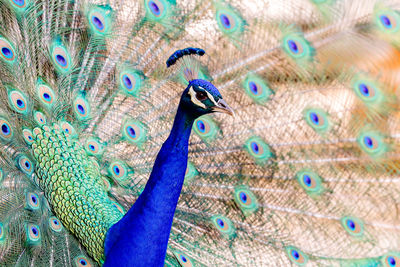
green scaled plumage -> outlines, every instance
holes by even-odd
[[[36,172],[40,174],[39,185],[44,191],[46,196],[56,215],[71,232],[75,234],[86,247],[89,252],[96,261],[104,261],[103,246],[106,231],[110,226],[121,218],[123,214],[114,206],[108,197],[97,175],[99,172],[89,159],[81,144],[75,141],[71,141],[64,131],[60,131],[60,128],[55,125],[52,127],[35,128],[33,132],[34,143],[31,145],[35,159],[38,164]],[[81,203],[79,205],[73,204],[78,202]]]

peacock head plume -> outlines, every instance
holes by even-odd
[[[184,49],[175,51],[169,58],[166,63],[168,67],[172,66],[179,60],[184,70],[183,73],[185,78],[189,83],[182,95],[180,105],[186,112],[196,117],[210,113],[217,112],[222,112],[233,116],[234,112],[223,99],[217,88],[210,82],[206,80],[197,78],[198,74],[198,61],[193,56],[202,56],[206,52],[202,49],[189,47]]]

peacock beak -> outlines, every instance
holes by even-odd
[[[234,116],[234,112],[233,109],[231,109],[223,99],[221,99],[216,103],[218,104],[211,109],[216,112],[221,112],[226,113],[232,116]]]

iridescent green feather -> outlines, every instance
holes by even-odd
[[[145,85],[145,78],[144,73],[140,71],[129,65],[125,64],[119,68],[118,73],[119,73],[118,77],[118,81],[119,87],[122,93],[126,95],[131,96],[138,97],[140,92],[144,89]]]
[[[344,216],[346,217],[342,217],[340,221],[342,226],[346,232],[350,235],[354,237],[362,237],[364,234],[364,223],[358,218],[350,216]]]
[[[247,95],[257,103],[260,104],[264,104],[269,101],[274,92],[263,79],[259,76],[255,74],[251,73],[249,73],[246,77],[243,82],[243,88],[244,88]]]
[[[331,127],[328,113],[321,109],[317,108],[308,108],[303,111],[303,115],[304,119],[311,128],[315,131],[320,134],[325,134],[330,128]]]
[[[158,150],[167,137],[178,99],[187,85],[185,73],[197,71],[197,78],[212,81],[238,115],[234,120],[222,115],[203,116],[195,121],[189,148],[190,158],[186,171],[183,190],[176,210],[165,264],[173,266],[262,266],[266,265],[389,266],[400,262],[400,255],[395,246],[397,227],[389,224],[397,219],[388,212],[396,204],[396,156],[397,102],[375,78],[377,73],[358,73],[347,87],[337,81],[340,74],[353,74],[346,68],[325,71],[324,54],[343,55],[345,51],[329,49],[340,47],[343,36],[352,45],[352,37],[370,44],[380,57],[376,61],[371,53],[358,58],[357,67],[376,67],[383,82],[392,81],[386,70],[381,70],[381,60],[391,56],[385,48],[399,45],[399,9],[395,6],[375,5],[374,11],[361,11],[362,1],[343,1],[345,12],[340,10],[342,2],[333,0],[309,0],[313,4],[300,2],[281,3],[270,1],[241,2],[215,1],[176,2],[172,0],[146,0],[142,6],[120,1],[97,5],[76,1],[52,1],[4,0],[2,5],[0,47],[1,82],[4,86],[4,106],[0,116],[0,254],[4,266],[39,266],[93,266],[104,262],[104,239],[108,229],[123,216],[143,190]],[[205,49],[210,58],[206,67],[183,64],[171,81],[165,69],[165,60],[170,52],[181,48],[187,42]],[[354,100],[359,100],[362,112],[379,112],[379,127],[361,126]],[[302,31],[291,26],[280,32],[276,27],[281,21],[298,24]],[[310,73],[311,80],[289,80],[301,71]],[[315,7],[333,22],[322,21]],[[350,87],[357,98],[345,99]],[[347,126],[349,120],[356,121],[356,130]],[[283,53],[298,69],[281,58]],[[372,209],[369,203],[379,204],[379,209]],[[270,169],[269,162],[277,165]]]
[[[26,242],[29,245],[40,245],[42,239],[42,235],[40,227],[37,225],[29,223],[30,224],[25,224]]]
[[[88,5],[85,10],[87,22],[89,26],[91,33],[97,37],[106,37],[111,34],[113,30],[114,16],[112,8],[108,5],[100,6],[102,5]]]
[[[6,0],[8,1],[3,1],[10,6],[13,11],[17,14],[17,15],[19,19],[21,15],[22,16],[29,6],[30,6],[31,2],[30,0]]]
[[[68,136],[72,138],[77,138],[78,136],[78,134],[75,129],[69,122],[64,120],[60,120],[58,124],[59,128],[60,126],[62,130]]]
[[[193,128],[196,134],[204,141],[208,143],[209,143],[216,139],[218,134],[220,130],[216,123],[211,117],[212,116],[204,115],[194,121],[194,126]]]
[[[103,155],[104,151],[104,144],[102,144],[98,138],[91,137],[93,138],[88,138],[85,143],[85,149],[88,155],[93,156],[100,158]]]
[[[320,195],[323,193],[324,189],[322,185],[322,180],[318,174],[317,174],[313,171],[309,169],[303,169],[296,173],[296,178],[300,186],[304,189],[306,193],[313,197],[316,196]]]
[[[234,188],[234,192],[233,194],[235,202],[241,210],[245,216],[248,216],[256,212],[259,207],[257,199],[253,192],[249,189],[249,187],[245,185],[239,185],[241,186],[237,186]]]
[[[238,10],[231,6],[230,4],[223,1],[215,1],[214,4],[215,11],[214,16],[219,29],[224,35],[230,39],[237,45],[241,40],[240,39],[244,32],[247,24]]]
[[[335,2],[335,0],[311,0],[311,2],[318,5],[321,4],[331,4]]]
[[[33,211],[38,210],[41,208],[41,200],[37,194],[33,192],[26,192],[25,195],[25,209]]]
[[[57,97],[54,91],[43,79],[39,77],[37,80],[36,85],[36,96],[42,106],[49,110],[53,107],[57,100]]]
[[[146,141],[148,137],[147,136],[147,131],[148,133],[147,126],[143,123],[139,121],[130,118],[126,118],[122,124],[121,132],[122,134],[122,139],[127,141],[132,144],[136,144],[140,149],[142,146]]]
[[[17,62],[18,55],[16,50],[14,44],[8,40],[5,36],[0,35],[0,57],[1,61],[11,67],[12,66]]]
[[[46,191],[48,195],[47,200],[52,207],[55,214],[62,222],[63,226],[73,233],[86,248],[88,252],[97,262],[101,263],[104,259],[104,249],[103,249],[105,234],[109,227],[121,218],[123,214],[108,196],[104,188],[100,173],[99,166],[94,158],[89,158],[82,145],[78,142],[73,142],[69,134],[64,131],[60,126],[56,125],[51,127],[45,126],[33,129],[34,139],[32,146],[34,157],[37,163],[36,172],[40,176],[39,185],[42,190]],[[70,199],[74,199],[74,203],[80,204],[72,204]],[[25,163],[21,161],[21,166]],[[88,260],[86,256],[82,257]],[[23,154],[20,158],[24,158]]]
[[[398,263],[400,263],[400,252],[391,251],[380,257],[380,262],[382,266],[387,267],[392,267],[397,266]]]
[[[246,140],[246,141],[244,145],[245,150],[249,153],[249,155],[253,157],[253,158],[257,164],[263,165],[267,163],[273,158],[275,157],[273,153],[267,143],[261,138],[257,136],[253,136]]]
[[[216,215],[211,218],[211,221],[214,226],[221,234],[223,236],[228,239],[231,239],[235,237],[236,235],[236,230],[234,226],[234,225],[230,219],[224,216],[220,215]]]
[[[145,18],[147,20],[154,23],[158,23],[162,25],[167,29],[171,29],[175,23],[174,21],[176,14],[176,0],[144,0],[144,5],[146,13]]]
[[[379,2],[374,6],[373,18],[373,22],[376,28],[383,38],[389,41],[398,47],[400,44],[400,39],[399,35],[400,31],[400,9],[394,9],[390,7],[385,5],[384,2]]]
[[[133,174],[133,171],[127,166],[126,162],[122,161],[123,160],[115,159],[117,160],[113,160],[109,165],[108,169],[107,169],[109,174],[122,185],[123,185],[127,182],[129,182],[129,175]]]
[[[383,85],[371,78],[371,75],[366,74],[362,73],[358,73],[353,79],[351,83],[351,87],[356,96],[360,99],[369,110],[375,113],[386,114],[390,109],[388,103],[390,100],[386,93],[385,93]]]
[[[23,173],[29,177],[32,175],[35,169],[35,166],[31,159],[26,155],[25,154],[21,154],[16,157],[16,165]]]
[[[361,259],[350,259],[340,260],[340,267],[380,267],[381,265],[379,259],[380,258],[365,258]],[[387,266],[388,267],[392,267],[394,266],[387,265]],[[385,266],[386,266],[386,265],[382,265]]]
[[[314,4],[318,9],[320,11],[324,18],[331,20],[332,19],[332,15],[334,15],[332,11],[332,6],[338,1],[334,0],[310,0],[310,2]]]
[[[186,170],[184,184],[187,185],[191,183],[196,177],[199,174],[196,168],[192,162],[188,161],[187,168]]]
[[[1,168],[0,169],[0,186],[4,180],[5,174],[4,170]]]
[[[22,130],[22,134],[25,142],[26,142],[27,145],[31,145],[33,142],[33,135],[32,131],[28,128],[24,127]]]
[[[75,116],[78,120],[83,122],[89,120],[91,117],[91,108],[89,103],[86,99],[84,95],[85,94],[81,94],[77,96],[73,102],[73,108],[75,115]]]
[[[282,34],[282,38],[281,42],[283,50],[287,56],[298,64],[301,68],[305,68],[309,67],[314,60],[315,50],[312,46],[310,42],[304,37],[304,34],[293,26],[288,27],[283,29]]]
[[[8,103],[11,109],[18,113],[25,115],[29,114],[30,112],[31,102],[30,104],[27,95],[23,92],[11,86],[6,86],[8,97]]]
[[[359,134],[357,138],[358,146],[359,144],[360,149],[370,156],[372,158],[376,160],[378,159],[382,159],[385,154],[389,151],[389,146],[385,141],[384,136],[380,133],[376,131],[365,129],[367,130],[362,130]]]
[[[179,263],[181,267],[187,267],[196,266],[190,257],[181,251],[175,250],[177,251],[173,251],[174,256],[175,256]]]
[[[33,114],[34,119],[37,124],[37,125],[42,126],[46,124],[47,122],[46,116],[41,112],[39,111],[34,111]]]
[[[51,230],[57,233],[63,232],[64,228],[60,220],[54,216],[50,216],[52,217],[49,217],[48,222]]]
[[[13,128],[10,123],[10,121],[5,117],[0,116],[0,140],[4,142],[10,142],[12,141],[14,136],[14,132]]]
[[[307,255],[299,249],[297,247],[291,246],[287,246],[289,247],[285,247],[285,250],[287,255],[290,260],[290,261],[299,266],[305,266],[307,263],[309,259]]]
[[[68,50],[63,43],[59,37],[58,37],[53,40],[53,41],[50,46],[49,56],[50,56],[51,61],[56,70],[61,74],[65,74],[69,73],[72,69],[73,68],[73,64],[71,56]]]

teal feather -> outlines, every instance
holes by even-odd
[[[389,2],[386,3],[382,1],[383,2],[377,2],[374,8],[373,19],[374,17],[373,23],[377,30],[379,35],[380,33],[384,38],[392,43],[398,47],[400,45],[399,40],[398,34],[400,31],[400,13],[398,9]]]
[[[18,55],[16,50],[14,46],[8,39],[3,36],[0,35],[0,43],[1,51],[0,56],[1,54],[1,60],[7,64],[11,65],[15,63],[17,61]]]
[[[60,38],[58,36],[52,43],[50,46],[50,54],[51,60],[55,68],[56,69],[61,73],[66,73],[71,71],[73,67],[73,64],[72,59],[70,53],[64,45]]]
[[[215,20],[217,24],[219,29],[222,33],[233,41],[240,42],[240,37],[244,32],[247,25],[246,21],[243,19],[238,10],[237,10],[229,4],[222,1],[215,1]]]
[[[195,177],[199,174],[194,164],[189,161],[188,162],[185,177],[184,183],[187,185],[194,181]]]
[[[91,31],[94,35],[99,37],[108,36],[112,33],[113,29],[114,20],[112,8],[108,5],[102,6],[97,6],[91,5],[86,8],[86,16],[87,22]]]

